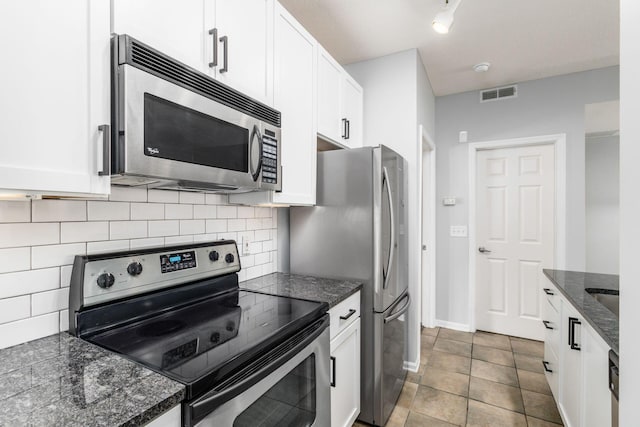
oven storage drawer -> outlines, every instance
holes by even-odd
[[[333,339],[342,331],[348,327],[353,322],[360,317],[360,290],[329,310],[330,320],[330,338]]]

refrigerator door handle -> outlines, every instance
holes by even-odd
[[[409,294],[407,294],[406,297],[407,301],[405,305],[398,311],[384,318],[383,321],[385,323],[391,322],[401,316],[407,312],[411,303],[411,299]]]
[[[383,268],[383,289],[387,288],[388,281],[390,277],[390,271],[393,265],[394,257],[395,231],[394,207],[393,203],[392,196],[388,174],[387,168],[383,166],[383,188],[386,185],[389,202],[390,221],[390,225],[391,231],[389,254],[386,271]]]

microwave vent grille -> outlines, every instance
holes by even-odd
[[[127,45],[127,57],[132,65],[154,74],[171,82],[194,91],[202,95],[277,127],[281,127],[281,113],[215,80],[210,77],[168,57],[129,37]]]

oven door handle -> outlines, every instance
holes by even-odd
[[[329,318],[326,314],[322,319],[317,321],[313,324],[263,355],[249,364],[245,365],[242,370],[224,381],[218,386],[197,400],[187,406],[193,426],[212,412],[218,407],[242,393],[269,375],[318,338],[329,325]]]

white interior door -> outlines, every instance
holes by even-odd
[[[553,145],[540,145],[479,151],[477,155],[476,204],[477,249],[476,254],[476,329],[540,340],[544,340],[544,328],[541,322],[542,300],[543,268],[554,268],[555,169]]]

